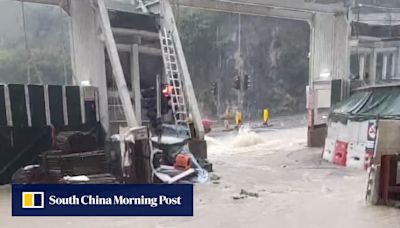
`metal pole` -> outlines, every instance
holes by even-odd
[[[221,112],[220,108],[221,104],[220,105],[221,100],[220,93],[221,86],[219,85],[222,83],[217,82],[217,104],[216,102],[217,108],[217,116],[219,116]]]
[[[162,131],[161,111],[161,79],[160,75],[157,74],[156,77],[156,86],[157,98],[156,96],[157,102],[157,129],[160,129],[158,130],[157,131],[157,139],[159,144],[161,143]]]
[[[217,35],[218,53],[218,73],[219,73],[217,81],[217,86],[216,103],[216,108],[217,116],[219,116],[221,111],[220,110],[220,86],[222,79],[221,81],[222,67],[222,63],[220,47],[221,43],[220,42],[220,28],[221,27],[217,26],[217,32],[216,37]]]
[[[131,84],[132,90],[134,97],[134,105],[136,118],[139,125],[143,124],[142,123],[142,119],[141,108],[142,110],[141,103],[141,97],[140,74],[139,53],[139,48],[138,44],[133,44],[131,48]]]
[[[156,83],[157,99],[157,119],[161,118],[161,79],[160,75],[156,75]]]
[[[238,41],[239,67],[238,71],[239,71],[240,86],[238,94],[238,107],[240,112],[244,111],[243,110],[243,90],[244,86],[243,85],[244,81],[243,74],[243,64],[241,56],[241,15],[239,12],[238,17]]]

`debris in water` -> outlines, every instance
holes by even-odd
[[[332,192],[332,188],[331,190],[330,188],[326,186],[322,186],[321,188],[321,192],[324,193],[331,193]]]
[[[242,195],[236,195],[231,197],[235,200],[243,199],[247,197],[248,196]]]
[[[221,179],[219,176],[213,173],[210,175],[210,180],[212,181],[216,181]]]
[[[254,197],[258,198],[259,196],[259,194],[258,193],[250,192],[247,191],[243,189],[241,189],[240,195],[246,195],[244,196]]]

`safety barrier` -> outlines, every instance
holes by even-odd
[[[348,120],[346,124],[339,122],[332,122],[328,124],[328,131],[322,155],[323,160],[342,166],[361,169],[367,169],[370,165],[374,149],[374,130],[376,126],[376,120],[368,120],[360,122]]]

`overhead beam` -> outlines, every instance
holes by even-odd
[[[41,4],[54,5],[59,5],[62,0],[15,0],[17,1],[26,2],[37,3]]]
[[[360,47],[355,46],[351,47],[351,52],[354,53],[360,53],[367,54],[372,53],[373,49],[374,48]]]
[[[359,14],[355,13],[351,14],[352,18],[352,21],[363,23],[371,25],[388,25],[386,26],[400,25],[400,12],[395,12],[397,13],[391,12],[383,12],[379,13],[361,13]]]
[[[131,3],[126,3],[113,0],[105,0],[105,4],[107,9],[110,10],[120,11],[124,12],[135,13],[140,13],[136,8],[137,6]],[[69,13],[69,1],[71,0],[15,0],[17,1],[35,3],[42,4],[59,6],[61,3],[62,8],[68,13]],[[88,1],[86,0],[77,0],[80,1]]]
[[[136,7],[137,6],[131,3],[126,3],[118,1],[112,0],[105,0],[105,4],[108,10],[112,10],[124,12],[137,13]],[[136,2],[134,1],[129,1],[132,2]]]
[[[68,0],[15,0],[17,1],[25,3],[29,2],[30,3],[44,4],[48,5],[61,6],[62,10],[63,8],[67,14],[70,14],[70,4]]]
[[[140,54],[145,54],[150,55],[161,56],[162,54],[161,49],[149,47],[143,46],[138,46],[138,50]],[[117,47],[118,51],[127,52],[131,52],[132,50],[131,45],[127,44],[117,44]]]
[[[155,32],[151,32],[143,30],[130,29],[124,28],[114,28],[116,27],[112,28],[112,32],[116,35],[129,36],[138,36],[150,39],[153,39],[158,40],[159,38],[159,34]]]
[[[171,4],[173,4],[182,7],[187,7],[214,11],[247,14],[247,15],[264,16],[282,18],[306,21],[310,21],[312,19],[313,13],[312,11],[309,11],[297,9],[292,9],[262,4],[254,4],[238,2],[217,0],[171,0]]]
[[[388,49],[395,47],[400,47],[400,40],[396,40],[398,41],[385,41],[367,42],[360,42],[358,46],[360,47],[373,48],[390,48]]]
[[[331,3],[321,3],[321,1],[315,0],[215,0],[213,1],[230,2],[244,4],[254,4],[271,6],[297,10],[313,11],[320,12],[332,13],[339,12],[346,12],[346,8],[343,0],[336,0],[336,4],[331,1]],[[199,0],[197,1],[203,1]]]

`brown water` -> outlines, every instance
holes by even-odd
[[[363,201],[366,175],[365,171],[338,167],[320,161],[321,149],[310,149],[305,147],[305,128],[294,129],[267,132],[257,135],[263,137],[263,142],[257,141],[256,145],[238,148],[233,148],[233,142],[237,139],[235,135],[209,139],[209,156],[214,165],[215,172],[221,179],[210,183],[195,186],[195,201],[194,216],[185,218],[179,217],[90,217],[85,218],[73,217],[11,217],[9,187],[2,187],[0,191],[0,227],[47,227],[51,228],[92,227],[98,228],[107,227],[180,227],[185,228],[204,227],[249,227],[277,227],[336,228],[341,227],[358,228],[400,228],[400,210],[395,208],[371,206],[366,205]],[[235,200],[231,197],[238,195],[242,189],[249,192],[258,193],[259,197],[251,197]]]

